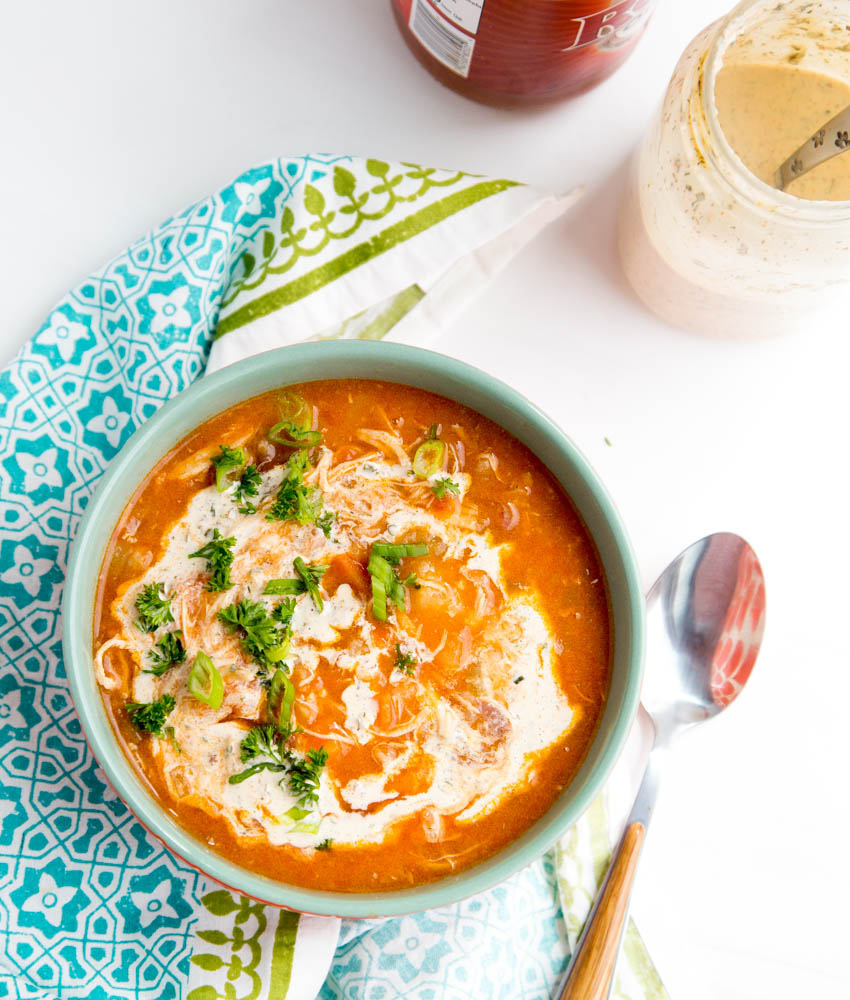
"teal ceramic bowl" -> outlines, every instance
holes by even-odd
[[[309,913],[350,917],[388,917],[448,904],[492,887],[542,855],[576,821],[602,787],[623,746],[638,704],[643,652],[643,602],[635,559],[619,515],[593,468],[561,429],[520,394],[485,373],[436,353],[390,343],[353,341],[297,345],[254,356],[197,382],[166,405],[134,434],[111,464],[87,510],[74,545],[65,592],[64,615],[64,655],[73,697],[91,748],[115,790],[148,829],[185,862],[236,891],[268,903]],[[172,447],[202,422],[237,402],[287,384],[344,377],[381,379],[427,389],[473,408],[509,431],[537,455],[564,486],[592,535],[607,576],[613,617],[613,672],[608,702],[599,728],[579,772],[545,815],[518,839],[487,860],[467,870],[420,887],[392,892],[363,894],[317,891],[291,886],[244,869],[217,854],[183,830],[153,796],[120,749],[109,722],[93,672],[92,621],[98,579],[106,547],[119,516],[149,470]]]

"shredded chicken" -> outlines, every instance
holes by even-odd
[[[530,601],[508,596],[500,576],[500,549],[492,543],[477,507],[465,497],[475,473],[462,472],[468,454],[460,438],[449,449],[449,466],[460,490],[449,516],[435,514],[433,483],[411,475],[412,456],[384,414],[385,429],[361,429],[362,454],[335,464],[332,449],[320,446],[304,482],[321,493],[322,509],[335,515],[329,538],[312,523],[268,521],[261,503],[278,489],[286,470],[279,464],[264,472],[260,511],[235,515],[232,497],[209,486],[197,493],[183,519],[172,527],[161,556],[122,592],[111,608],[122,630],[97,650],[95,668],[100,685],[111,691],[136,683],[154,699],[170,693],[177,703],[168,718],[169,737],[153,741],[155,759],[171,796],[227,820],[238,837],[308,847],[329,836],[339,843],[381,841],[401,818],[419,815],[429,841],[442,840],[448,815],[466,823],[504,798],[524,774],[526,757],[562,736],[572,714],[551,672],[552,643],[545,620]],[[298,594],[285,663],[296,694],[291,722],[299,729],[288,745],[297,754],[323,744],[329,755],[308,820],[300,829],[290,815],[298,803],[282,770],[263,768],[242,781],[230,781],[248,766],[241,746],[252,727],[270,720],[268,683],[277,665],[258,662],[242,632],[224,627],[217,614],[245,599],[269,613],[282,599],[263,595],[269,579],[295,579],[295,558],[324,566],[344,557],[320,611],[308,594]],[[143,635],[133,624],[133,602],[140,586],[161,582],[174,619],[164,630],[180,632],[187,658],[158,676],[141,675],[143,659],[161,633]],[[405,607],[392,606],[388,624],[377,623],[371,611],[371,590],[364,564],[375,541],[427,544],[429,552],[397,571],[411,578],[402,588]],[[210,572],[202,559],[187,558],[208,540],[217,526],[223,537],[233,537],[232,586],[220,593],[206,590]],[[223,680],[223,703],[214,709],[188,694],[187,679],[199,650],[211,658]],[[127,650],[136,662],[135,677],[119,677],[107,666],[109,649]],[[365,755],[380,771],[352,778],[352,763]],[[488,452],[480,460],[498,476],[497,456]],[[518,517],[516,505],[507,501],[504,517]],[[194,467],[187,459],[180,474]]]
[[[400,438],[393,433],[375,430],[361,429],[358,433],[358,438],[366,443],[378,448],[381,452],[396,459],[401,465],[406,466],[410,464],[410,459]]]

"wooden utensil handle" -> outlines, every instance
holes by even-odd
[[[643,824],[635,822],[627,826],[595,909],[590,918],[591,922],[585,933],[563,989],[558,1000],[607,1000],[610,981],[613,975],[633,881],[646,830]]]

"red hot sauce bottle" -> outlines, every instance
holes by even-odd
[[[641,35],[657,0],[390,0],[405,41],[419,61],[441,82],[469,98],[501,106],[518,106],[545,103],[589,89],[611,74],[626,59]]]

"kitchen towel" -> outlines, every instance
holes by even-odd
[[[576,195],[558,197],[515,182],[374,159],[314,155],[285,158],[255,167],[217,193],[163,223],[69,293],[0,376],[0,996],[55,1000],[310,1000],[314,997],[371,1000],[549,996],[564,968],[604,865],[610,826],[600,799],[553,853],[487,893],[451,907],[394,920],[354,922],[287,913],[232,894],[174,857],[142,827],[109,788],[86,744],[70,699],[61,655],[61,598],[69,546],[98,479],[135,428],[203,372],[270,348],[305,340],[384,337],[422,345],[432,343],[455,315],[536,232],[566,209]],[[635,931],[630,927],[616,995],[628,1000],[666,996]]]

